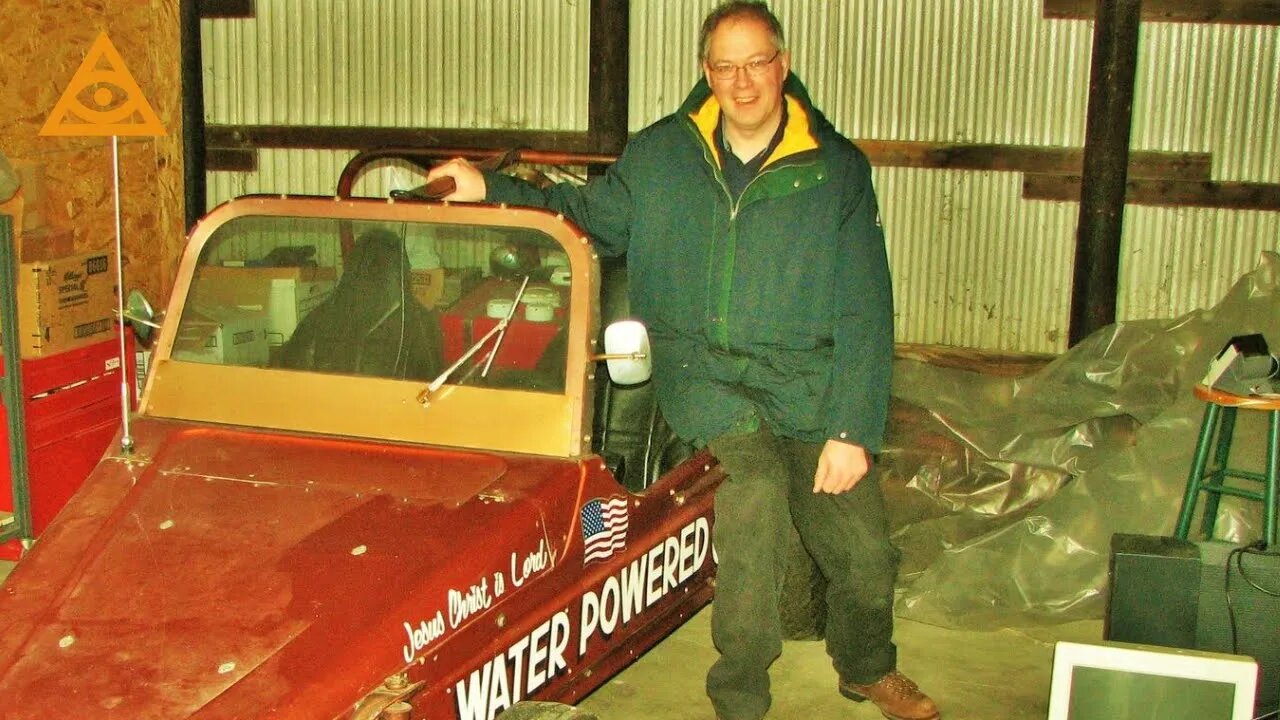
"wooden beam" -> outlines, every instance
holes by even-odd
[[[251,149],[266,148],[307,149],[350,149],[355,150],[394,146],[411,147],[467,147],[500,149],[523,148],[562,152],[591,152],[587,133],[577,132],[421,128],[239,125],[211,125],[206,126],[206,143],[209,148]]]
[[[1083,165],[1083,149],[1079,148],[985,144],[956,144],[929,142],[874,140],[858,140],[854,143],[867,154],[873,166],[910,167],[937,169],[987,170],[1041,173],[1081,174]],[[1212,158],[1208,153],[1137,151],[1130,155],[1129,173],[1134,177],[1209,180]]]
[[[1126,185],[1126,203],[1137,205],[1182,207],[1186,206],[1241,210],[1280,211],[1280,184],[1266,183],[1196,181],[1143,179],[1130,179]],[[1029,174],[1024,177],[1023,194],[1024,199],[1078,202],[1080,198],[1081,176],[1071,175]]]
[[[1280,25],[1280,0],[1144,0],[1140,18],[1146,22],[1169,22]],[[1094,20],[1098,0],[1043,0],[1043,17],[1054,19],[1075,19]]]
[[[255,0],[198,0],[200,17],[206,19],[221,19],[252,18],[256,16]]]
[[[208,148],[250,150],[261,148],[312,149],[368,149],[382,147],[469,147],[494,149],[525,148],[545,151],[595,153],[588,134],[569,132],[420,128],[209,125],[206,130]],[[1079,148],[877,140],[855,140],[874,166],[967,170],[989,170],[1047,174],[1080,175],[1083,165],[1083,150]],[[1159,178],[1209,181],[1212,159],[1209,153],[1146,151],[1134,151],[1130,156],[1129,175],[1136,178]],[[240,166],[246,161],[224,157],[218,160]]]
[[[213,171],[255,172],[258,167],[258,150],[252,149],[208,148],[205,154],[205,170]]]

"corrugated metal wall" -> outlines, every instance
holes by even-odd
[[[202,21],[206,121],[211,124],[279,124],[392,127],[523,128],[574,131],[586,130],[588,66],[589,4],[559,0],[320,0],[257,0],[255,19]],[[338,177],[353,151],[278,151],[260,152],[257,173],[210,172],[208,180],[209,207],[239,195],[261,192],[333,194]],[[368,173],[355,189],[357,193],[384,194],[389,187],[407,187],[410,175],[402,171]]]
[[[1187,150],[1213,153],[1212,178],[1220,181],[1280,182],[1280,27],[1163,24],[1145,24],[1136,86],[1133,146],[1140,149]],[[1126,211],[1118,311],[1121,318],[1172,317],[1217,302],[1243,271],[1254,268],[1261,250],[1280,250],[1280,212],[1240,211],[1197,208],[1128,207]]]
[[[583,130],[586,122],[588,9],[586,0],[369,0],[315,4],[301,0],[258,0],[258,19],[205,22],[206,102],[212,123],[297,123]],[[1083,142],[1092,23],[1042,19],[1040,0],[775,0],[772,5],[788,30],[794,68],[836,127],[853,138],[1080,147]],[[1004,350],[1056,352],[1065,348],[1077,204],[1022,200],[1020,173],[878,168],[876,174],[895,276],[901,340]],[[1280,182],[1280,28],[1150,23],[1143,25],[1132,144],[1135,149],[1212,152],[1215,180]],[[1216,301],[1240,273],[1253,267],[1259,251],[1280,245],[1280,213],[1129,206],[1126,216],[1118,311],[1122,319],[1173,316]],[[715,0],[632,0],[630,129],[636,130],[676,108],[697,76],[696,28]],[[251,191],[330,193],[350,152],[262,152],[259,173],[211,173],[211,203]],[[382,172],[357,190],[375,195],[410,181]]]

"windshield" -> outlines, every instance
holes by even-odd
[[[565,390],[567,312],[571,278],[567,256],[554,239],[536,229],[443,223],[247,215],[218,226],[201,251],[173,343],[172,359],[196,363],[430,382],[444,376],[443,383],[557,393]]]

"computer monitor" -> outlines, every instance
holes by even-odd
[[[1047,720],[1251,720],[1253,711],[1258,674],[1257,663],[1248,657],[1183,649],[1113,642],[1089,644],[1062,641],[1056,644]]]

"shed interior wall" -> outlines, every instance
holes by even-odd
[[[210,123],[275,123],[584,131],[587,116],[589,8],[587,4],[540,0],[356,1],[335,5],[259,0],[256,19],[203,21],[206,111]],[[1083,145],[1093,22],[1045,17],[1040,0],[874,0],[833,3],[775,0],[771,4],[787,30],[794,68],[819,106],[839,130],[854,139],[967,143],[1077,149]],[[895,278],[899,341],[1004,351],[1060,353],[1066,347],[1077,203],[1024,199],[1021,172],[880,166],[876,175]],[[1280,26],[1147,22],[1142,25],[1134,104],[1133,150],[1211,153],[1211,180],[1280,184]],[[1128,205],[1123,236],[1117,319],[1176,316],[1213,302],[1280,237],[1280,211]],[[698,77],[696,28],[714,0],[631,0],[629,129],[633,132],[673,110]],[[262,150],[257,171],[209,173],[210,205],[249,192],[330,193],[351,150]],[[408,181],[404,169],[372,174],[357,191],[378,194]]]

